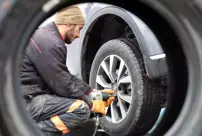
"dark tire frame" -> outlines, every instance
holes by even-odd
[[[169,85],[168,89],[169,95],[169,100],[165,115],[157,128],[152,135],[164,135],[171,136],[176,135],[183,136],[189,135],[202,136],[202,131],[201,127],[202,121],[202,108],[201,104],[202,88],[202,54],[201,45],[202,33],[201,2],[196,0],[194,1],[180,1],[172,0],[168,1],[164,0],[147,0],[135,1],[135,4],[121,0],[111,1],[109,0],[108,3],[120,6],[134,13],[142,19],[152,30],[156,35],[162,45],[167,57],[169,68]],[[14,135],[17,136],[42,135],[31,123],[31,121],[23,107],[24,106],[19,92],[20,88],[19,77],[19,64],[21,56],[21,53],[35,28],[47,17],[54,13],[57,9],[80,2],[91,2],[83,0],[65,3],[65,1],[50,1],[44,8],[46,12],[42,11],[42,6],[47,0],[35,0],[7,1],[3,0],[4,6],[1,6],[0,11],[0,85],[1,89],[0,102],[0,117],[1,123],[0,134],[8,136]],[[105,1],[97,0],[97,2],[107,2]],[[50,7],[55,6],[54,9]]]
[[[157,120],[160,112],[161,106],[160,87],[158,82],[154,82],[146,78],[144,74],[146,73],[142,56],[137,44],[130,42],[129,39],[120,39],[114,39],[107,42],[102,45],[97,52],[92,64],[90,75],[89,85],[95,88],[97,72],[99,66],[104,58],[109,55],[117,55],[122,58],[125,62],[128,68],[131,75],[132,85],[132,99],[131,107],[128,113],[124,120],[119,123],[114,124],[110,122],[105,118],[101,118],[100,125],[109,135],[120,136],[125,135],[129,136],[136,135],[144,135],[150,130]]]

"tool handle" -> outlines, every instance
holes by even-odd
[[[97,116],[100,117],[104,116],[100,113],[95,113],[96,118]]]
[[[105,92],[102,92],[102,99],[103,101],[107,101],[110,97],[114,97],[116,95],[111,95]]]

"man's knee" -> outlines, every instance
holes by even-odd
[[[66,112],[69,113],[73,113],[69,115],[73,115],[73,117],[76,122],[80,122],[87,121],[89,119],[90,115],[91,112],[89,107],[88,104],[81,100],[76,100],[70,107],[68,111]]]
[[[77,115],[78,113],[80,117],[81,115],[81,121],[83,121],[88,120],[90,116],[90,112],[91,112],[89,107],[87,103],[83,102],[78,108],[76,112]]]

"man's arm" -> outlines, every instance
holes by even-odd
[[[39,54],[37,58],[34,62],[35,65],[37,70],[42,77],[42,78],[45,82],[51,91],[58,95],[63,97],[67,97],[83,99],[90,107],[91,109],[92,103],[91,99],[87,95],[91,90],[90,86],[83,81],[79,79],[75,76],[69,73],[67,66],[64,63],[64,54],[62,54],[61,49],[58,47],[54,47],[56,48],[50,48],[47,50],[41,52],[38,52]]]

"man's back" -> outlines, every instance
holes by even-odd
[[[45,73],[49,71],[48,68],[49,66],[42,66],[44,65],[44,61],[50,61],[47,56],[43,61],[39,56],[43,55],[48,56],[51,49],[59,53],[60,54],[58,60],[65,64],[66,56],[66,50],[65,43],[62,41],[54,23],[51,23],[41,28],[37,29],[30,40],[30,41],[26,49],[23,54],[22,59],[20,71],[21,83],[23,85],[40,86],[41,90],[45,90],[47,89],[47,85],[41,74],[42,71],[44,75]],[[28,93],[40,93],[38,92],[33,92],[29,91],[31,92],[26,92],[25,96]],[[41,66],[41,68],[38,68],[37,66]],[[46,68],[44,70],[42,67]],[[46,74],[50,74],[52,73],[48,73]],[[46,92],[43,93],[47,93],[47,91]],[[48,63],[49,64],[52,62]],[[42,93],[44,92],[39,92]]]

